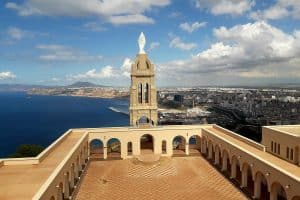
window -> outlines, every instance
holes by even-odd
[[[286,156],[289,160],[289,147],[287,147],[286,152]]]
[[[142,86],[141,82],[138,86],[138,101],[141,105],[142,101]]]
[[[273,153],[273,141],[271,141],[271,150]]]
[[[275,141],[274,150],[275,154],[277,151],[277,143]]]
[[[144,93],[145,103],[149,103],[149,86],[147,82],[144,87]]]
[[[280,154],[280,144],[278,144],[278,149],[277,147],[278,152],[276,153]]]
[[[293,148],[291,148],[290,157],[291,161],[292,160],[294,159],[293,152]]]

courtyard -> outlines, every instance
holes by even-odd
[[[182,157],[162,158],[158,161],[153,163],[147,163],[141,162],[136,159],[99,161],[99,160],[91,161],[88,167],[85,175],[81,181],[78,192],[74,198],[78,200],[92,199],[137,199],[141,200],[146,199],[169,199],[194,199],[225,199],[236,200],[247,199],[243,194],[214,168],[201,156],[195,157]]]

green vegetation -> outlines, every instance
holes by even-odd
[[[28,157],[32,157],[36,156],[45,149],[44,148],[44,147],[39,145],[33,144],[23,144],[18,147],[17,146],[16,152],[11,155],[10,157],[17,158]]]

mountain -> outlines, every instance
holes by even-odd
[[[98,85],[93,83],[87,82],[76,82],[74,83],[65,87],[70,88],[88,88],[103,87],[107,87],[109,86]]]

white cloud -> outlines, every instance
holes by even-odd
[[[125,59],[121,67],[121,74],[126,77],[129,78],[130,78],[131,71],[131,67],[133,63],[133,61],[129,58],[125,58]]]
[[[97,32],[101,32],[107,30],[107,29],[98,23],[96,22],[89,22],[87,23],[86,23],[82,26],[85,28],[91,31]]]
[[[255,4],[254,0],[195,0],[197,9],[198,8],[205,9],[209,10],[212,14],[216,15],[229,14],[233,16],[237,15],[241,15],[246,12],[250,10]]]
[[[15,77],[17,76],[13,73],[9,71],[5,71],[7,72],[0,72],[0,80],[4,80],[17,78]]]
[[[126,24],[141,24],[139,23],[146,24],[153,24],[154,22],[154,20],[153,19],[143,15],[139,14],[133,14],[131,15],[125,15],[113,16],[109,17],[109,21],[113,24],[119,25]]]
[[[177,48],[178,49],[187,51],[193,49],[197,47],[197,44],[195,43],[186,43],[182,41],[180,37],[170,34],[171,40],[169,46],[173,48]]]
[[[260,78],[275,78],[273,77],[287,78],[300,77],[300,71],[299,67],[300,61],[300,31],[298,30],[292,34],[286,33],[279,29],[263,21],[241,25],[236,25],[231,28],[221,27],[214,30],[214,35],[216,38],[217,42],[212,44],[209,48],[200,52],[196,55],[191,56],[189,59],[172,61],[159,65],[160,73],[165,76],[166,80],[179,76],[184,80],[199,82],[206,81],[202,84],[214,83],[226,80],[228,82],[236,80],[242,82],[246,78],[253,80]]]
[[[131,67],[131,66],[133,62],[130,58],[125,58],[120,68],[117,68],[109,65],[104,67],[97,71],[96,69],[92,69],[84,73],[75,75],[68,75],[67,78],[69,80],[73,80],[71,81],[78,80],[99,79],[106,79],[113,80],[115,81],[117,77],[119,79],[126,78],[127,81],[129,77],[130,79]]]
[[[89,55],[88,53],[77,50],[66,46],[54,44],[49,44],[51,45],[37,45],[36,48],[41,50],[43,52],[39,57],[40,60],[47,61],[92,61],[101,60],[103,56],[99,55]]]
[[[35,33],[25,30],[23,30],[17,27],[9,27],[7,30],[7,35],[13,40],[20,40],[25,38],[32,37],[36,34]]]
[[[252,12],[250,15],[250,17],[256,20],[265,20],[269,19],[274,20],[283,18],[291,16],[292,17],[296,19],[300,19],[300,1],[298,0],[277,0],[277,2],[275,4],[264,10],[260,10]]]
[[[150,45],[150,46],[148,50],[149,51],[151,51],[156,48],[160,46],[160,43],[158,42],[152,42]]]
[[[190,24],[186,22],[179,25],[179,27],[183,30],[188,32],[191,33],[196,30],[202,27],[205,27],[207,23],[208,22],[198,22],[190,23]]]
[[[107,0],[84,0],[86,1],[78,0],[25,0],[25,2],[21,4],[10,2],[6,3],[6,8],[12,9],[17,11],[20,16],[41,15],[52,16],[69,16],[76,17],[95,16],[99,16],[108,21],[114,24],[139,23],[153,23],[153,19],[148,17],[144,15],[145,12],[150,10],[156,7],[162,7],[166,6],[170,4],[170,0],[113,0],[115,1]]]
[[[117,77],[118,75],[115,71],[113,67],[111,66],[107,66],[103,68],[98,72],[96,69],[92,69],[88,71],[87,72],[82,74],[72,75],[68,77],[71,80],[76,80],[93,79],[97,79],[108,78]]]

